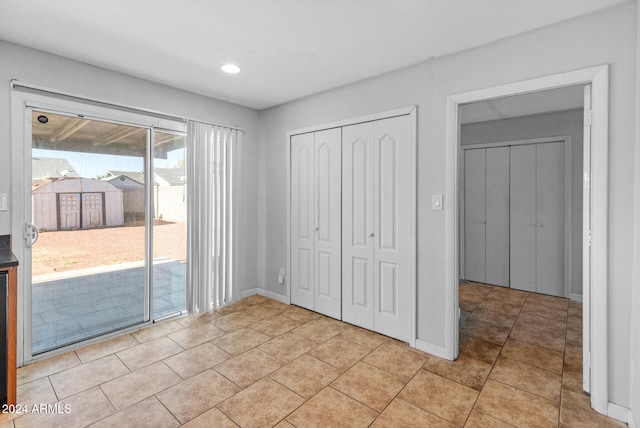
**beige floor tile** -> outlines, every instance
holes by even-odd
[[[566,335],[566,346],[577,347],[583,347],[583,331],[581,326],[575,326],[571,324],[573,323],[568,323]]]
[[[502,346],[509,335],[512,327],[498,324],[493,324],[489,322],[480,320],[472,315],[470,315],[461,326],[460,330],[460,334],[471,336]]]
[[[188,328],[197,326],[201,325],[205,325],[209,324],[217,318],[235,311],[223,312],[219,310],[214,312],[209,312],[198,314],[188,315],[184,317],[177,318],[175,321],[179,324],[183,326]]]
[[[263,319],[268,319],[280,314],[285,311],[286,307],[282,306],[273,306],[267,303],[260,304],[254,305],[246,308],[246,312],[247,312],[259,318]]]
[[[234,357],[219,365],[214,369],[240,387],[245,388],[280,368],[284,363],[263,351],[257,349],[253,349]]]
[[[320,317],[320,314],[311,311],[303,308],[291,305],[282,312],[282,316],[283,315],[290,318],[295,321],[302,322],[307,322]]]
[[[114,355],[109,355],[100,359],[75,367],[66,370],[50,376],[51,383],[59,399],[65,398],[126,374],[130,373],[129,369]]]
[[[569,304],[569,299],[558,297],[551,296],[537,293],[530,293],[527,298],[527,303],[533,303],[537,306],[541,308],[547,308],[552,309],[563,310],[567,311]]]
[[[562,352],[552,350],[523,342],[509,338],[505,344],[501,354],[502,356],[526,363],[535,367],[561,374],[563,369],[563,356]]]
[[[70,397],[59,402],[57,408],[60,412],[42,413],[31,413],[19,418],[14,421],[16,428],[34,428],[51,427],[82,428],[107,417],[115,413],[114,408],[99,387],[95,387]]]
[[[162,362],[158,362],[134,372],[118,378],[101,385],[102,389],[113,405],[117,410],[121,410],[170,387],[180,382],[182,379],[166,365]]]
[[[211,342],[232,355],[238,355],[263,343],[269,341],[271,337],[250,328],[242,328],[215,339]]]
[[[238,426],[218,409],[214,407],[201,415],[182,425],[182,428],[237,428]]]
[[[565,348],[562,388],[568,390],[578,393],[583,393],[583,381],[582,348],[568,347]]]
[[[290,423],[285,419],[281,421],[278,424],[273,427],[275,428],[295,428],[295,426]]]
[[[429,354],[423,368],[431,372],[476,390],[481,390],[492,368],[492,364],[470,358],[465,355],[460,355],[457,360],[452,361],[433,356]]]
[[[509,288],[499,287],[494,286],[491,293],[488,295],[486,300],[491,301],[499,301],[510,304],[515,305],[522,306],[525,302],[528,297],[529,297],[530,293],[523,291],[513,289]]]
[[[471,336],[460,334],[459,337],[459,350],[460,356],[464,356],[478,360],[486,363],[493,364],[497,358],[501,351],[501,347],[493,343]]]
[[[520,312],[522,307],[522,303],[514,302],[497,297],[492,297],[490,296],[478,305],[475,309],[483,311],[491,311],[495,313],[503,314],[508,315],[513,317],[517,317]]]
[[[519,361],[500,356],[497,361],[489,378],[555,402],[559,403],[562,377],[560,374],[541,369]]]
[[[120,358],[131,371],[135,371],[143,367],[171,356],[182,352],[184,349],[172,340],[167,337],[161,337],[117,353],[118,358]]]
[[[29,364],[17,369],[17,384],[27,383],[40,378],[80,365],[81,361],[77,356],[75,352],[71,352],[48,358],[44,360],[38,361],[32,364]]]
[[[478,396],[478,392],[472,389],[432,373],[425,370],[420,370],[400,393],[398,397],[457,425],[462,426],[470,413]]]
[[[46,404],[55,402],[59,400],[55,393],[53,388],[48,378],[41,378],[28,383],[17,385],[17,403],[30,405],[35,404]]]
[[[465,428],[513,428],[513,426],[505,422],[499,420],[489,415],[474,409],[471,413],[465,425],[464,424]]]
[[[273,426],[283,419],[304,402],[303,398],[271,379],[266,378],[250,386],[217,406],[226,415],[240,426],[245,427],[269,427]]]
[[[422,366],[426,360],[426,354],[403,345],[399,345],[390,341],[383,344],[364,358],[363,361],[397,376],[403,379],[408,380],[415,375]]]
[[[370,350],[360,345],[337,337],[335,337],[319,345],[315,348],[309,351],[309,355],[333,366],[341,370],[345,370],[352,366],[370,352]]]
[[[252,324],[248,327],[271,337],[276,337],[294,329],[300,325],[300,323],[282,315],[278,315]]]
[[[165,390],[157,395],[158,399],[166,406],[181,423],[185,423],[208,410],[224,400],[232,396],[240,390],[237,386],[221,375],[213,370],[208,370],[195,376]]]
[[[411,428],[422,428],[426,427],[435,428],[453,428],[455,425],[416,406],[403,400],[396,398],[379,416],[371,426],[382,428],[394,427]]]
[[[359,362],[332,383],[331,386],[339,391],[380,412],[386,407],[405,385],[405,381],[389,373],[363,362]]]
[[[186,328],[185,326],[181,324],[176,320],[167,320],[139,330],[131,334],[135,339],[141,343],[147,342],[154,339],[167,335]]]
[[[205,323],[201,324],[198,324],[186,329],[170,334],[168,337],[184,348],[187,349],[191,348],[221,336],[225,334],[225,332],[210,323]]]
[[[174,428],[180,425],[177,419],[160,403],[156,397],[150,397],[142,401],[102,420],[91,426],[91,428],[138,428],[142,427],[165,428]]]
[[[308,322],[295,329],[294,332],[320,343],[325,342],[345,330],[348,327],[333,322],[323,317],[321,318],[315,319]]]
[[[566,322],[568,313],[566,308],[562,309],[539,305],[529,300],[523,305],[522,309],[521,314],[532,314],[540,316],[562,322]]]
[[[380,334],[354,326],[350,326],[338,335],[340,338],[345,339],[358,344],[372,350],[389,340],[389,338]]]
[[[289,332],[275,338],[259,346],[258,348],[283,361],[289,362],[317,346],[317,343],[303,336]]]
[[[302,396],[308,399],[315,394],[339,376],[341,371],[330,365],[308,355],[304,355],[282,367],[270,375],[270,377]]]
[[[2,421],[2,419],[0,419],[0,428],[15,428],[14,424],[12,420]]]
[[[256,294],[244,298],[238,302],[243,304],[250,305],[254,305],[258,304],[265,303],[271,300],[272,299],[267,298],[267,297]]]
[[[472,320],[477,323],[484,324],[489,324],[498,326],[510,329],[516,322],[517,316],[515,315],[506,314],[497,312],[491,309],[484,307],[478,306],[471,314],[467,316],[467,320]]]
[[[208,342],[167,358],[163,360],[171,369],[184,379],[189,378],[210,368],[223,362],[232,357],[232,355],[226,352],[209,342]]]
[[[523,310],[518,317],[517,323],[521,325],[540,327],[544,329],[553,335],[561,335],[566,333],[567,323],[566,317],[563,319],[556,319],[543,316],[534,311],[524,312]]]
[[[489,379],[482,391],[476,405],[476,409],[493,417],[502,421],[518,427],[557,427],[559,412],[559,404],[551,401],[501,383]]]
[[[565,343],[565,332],[555,331],[551,330],[551,325],[537,324],[519,318],[511,331],[510,338],[533,345],[549,349],[560,352],[564,349]]]
[[[348,427],[353,428],[362,427],[368,427],[379,414],[368,407],[330,387],[327,387],[313,397],[286,418],[288,421],[298,428],[303,428]]]
[[[247,312],[242,311],[238,311],[233,313],[216,318],[213,322],[215,326],[227,332],[230,332],[245,327],[258,321],[261,319]]]
[[[78,349],[76,353],[79,359],[84,363],[86,363],[103,357],[132,347],[140,344],[130,333],[122,336],[116,337],[111,339]]]
[[[577,393],[565,390],[562,393],[562,401],[560,415],[560,422],[572,427],[591,428],[622,427],[626,425],[598,413],[591,408],[589,397],[582,393]]]

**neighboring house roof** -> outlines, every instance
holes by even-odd
[[[80,176],[72,165],[66,159],[62,158],[32,157],[32,177],[33,181],[48,178],[59,178],[63,177],[74,178],[80,178]]]
[[[117,175],[105,177],[100,180],[106,181],[121,189],[142,188],[144,187],[144,184],[137,181],[133,179],[126,175]]]
[[[184,185],[185,181],[185,168],[155,168],[154,170],[156,181],[159,185],[171,186]]]
[[[145,181],[145,176],[144,172],[130,171],[114,170],[110,170],[106,172],[104,179],[105,178],[109,178],[121,176],[125,176],[143,185]]]
[[[176,186],[185,184],[185,168],[154,168],[155,178],[155,183],[160,186]],[[120,176],[125,176],[134,181],[144,185],[145,180],[145,176],[144,172],[110,170],[106,172],[104,179],[110,180]],[[117,186],[116,182],[112,183]]]

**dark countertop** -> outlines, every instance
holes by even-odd
[[[0,271],[4,268],[15,266],[18,266],[18,260],[10,249],[0,249]]]

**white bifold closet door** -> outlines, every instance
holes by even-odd
[[[414,195],[406,184],[411,182],[412,164],[416,162],[415,154],[409,141],[411,136],[409,116],[401,116],[343,127],[342,162],[343,168],[342,233],[342,319],[347,322],[403,340],[410,340],[412,266],[411,208]]]
[[[464,237],[465,241],[464,274],[466,280],[508,287],[509,283],[509,147],[497,147],[464,150],[464,190]]]
[[[338,128],[292,136],[291,143],[291,303],[339,319],[341,318],[341,130]]]
[[[511,146],[510,197],[511,201],[510,222],[510,251],[511,265],[510,282],[512,288],[564,297],[565,269],[564,263],[565,249],[564,215],[565,211],[565,150],[563,142],[548,143],[516,146]]]

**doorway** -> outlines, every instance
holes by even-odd
[[[583,273],[582,284],[584,308],[583,313],[583,388],[591,394],[591,406],[599,412],[606,415],[608,404],[607,375],[607,197],[608,175],[608,66],[605,65],[476,91],[453,95],[448,98],[447,163],[447,193],[454,196],[447,200],[447,226],[446,230],[447,252],[447,296],[446,343],[446,355],[453,360],[458,356],[458,286],[460,277],[459,240],[460,205],[459,178],[460,105],[480,101],[576,85],[587,85],[590,89],[589,97],[585,97],[584,169],[583,193],[584,205],[583,232]]]

